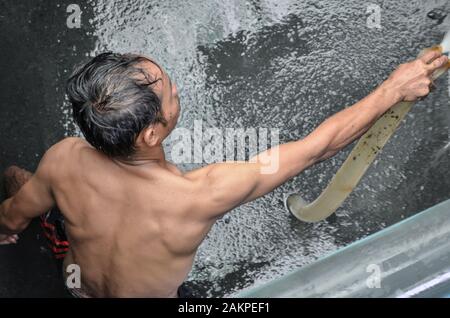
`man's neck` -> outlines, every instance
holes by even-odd
[[[162,146],[152,149],[139,150],[134,154],[132,156],[119,158],[114,158],[113,160],[128,166],[141,166],[151,164],[157,164],[161,166],[166,166],[165,154]]]

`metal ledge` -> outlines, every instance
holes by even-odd
[[[450,199],[449,199],[400,222],[369,236],[293,272],[261,286],[242,291],[236,297],[370,297],[450,297]]]

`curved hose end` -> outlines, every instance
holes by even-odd
[[[289,194],[285,200],[285,206],[287,210],[291,213],[298,219],[301,221],[309,223],[316,222],[316,220],[312,220],[305,215],[304,206],[305,208],[308,204],[300,195],[296,193],[291,193],[293,194]]]

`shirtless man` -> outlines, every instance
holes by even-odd
[[[67,92],[73,107],[75,119],[86,139],[66,138],[50,148],[43,157],[36,172],[32,174],[13,166],[6,170],[5,179],[10,197],[0,205],[0,244],[16,243],[18,233],[22,232],[32,220],[57,206],[65,218],[65,228],[70,245],[63,265],[78,264],[81,270],[81,287],[75,295],[97,297],[177,297],[179,288],[191,269],[196,250],[217,219],[234,208],[264,195],[312,165],[330,157],[360,136],[384,113],[400,100],[413,101],[428,94],[432,83],[429,77],[433,71],[449,61],[446,57],[432,50],[421,58],[400,66],[389,78],[364,99],[328,118],[305,138],[278,146],[279,170],[269,174],[261,173],[261,152],[253,162],[216,163],[184,173],[165,160],[162,143],[176,125],[180,109],[176,86],[157,63],[143,56],[105,53],[94,58],[85,65],[77,68],[69,80]]]

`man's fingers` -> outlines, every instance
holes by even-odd
[[[18,243],[15,241],[13,241],[8,238],[9,239],[4,240],[0,242],[0,245],[6,245]]]
[[[16,244],[19,238],[18,235],[12,235],[10,236],[9,236],[0,241],[0,245]]]
[[[438,51],[435,50],[431,50],[427,52],[419,59],[423,62],[427,64],[428,64],[434,60],[435,59],[437,58],[442,54]]]
[[[444,55],[438,58],[437,58],[428,65],[426,67],[429,73],[431,73],[437,69],[445,65],[448,61],[448,57]]]

